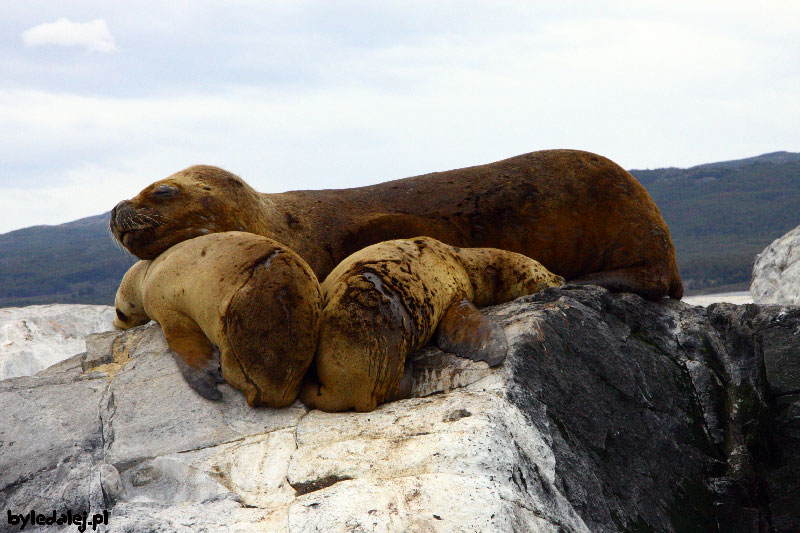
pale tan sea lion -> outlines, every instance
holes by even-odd
[[[138,258],[151,259],[181,240],[213,232],[240,230],[267,236],[287,245],[306,260],[321,280],[344,258],[363,247],[386,240],[425,235],[459,247],[491,247],[517,252],[540,261],[546,268],[573,283],[597,284],[616,291],[630,291],[655,300],[666,295],[680,299],[682,287],[670,233],[650,195],[628,172],[606,158],[591,153],[572,150],[549,150],[529,153],[490,164],[402,179],[365,187],[336,190],[297,191],[262,195],[232,174],[216,167],[193,166],[148,186],[131,200],[120,202],[111,213],[111,230],[119,241]]]
[[[301,400],[308,406],[328,411],[356,410],[370,411],[383,402],[406,397],[410,391],[410,370],[406,364],[406,357],[420,349],[436,334],[437,344],[443,349],[474,360],[484,360],[491,365],[499,364],[506,355],[507,343],[503,330],[474,307],[496,304],[563,283],[563,278],[548,271],[539,263],[521,254],[494,249],[459,249],[427,237],[378,243],[363,249],[346,258],[330,273],[322,285],[324,304],[320,322],[320,334],[314,366],[301,393]]]
[[[154,319],[161,324],[168,343],[187,382],[202,396],[216,401],[222,397],[216,386],[220,382],[219,369],[227,383],[243,392],[249,405],[279,407],[291,404],[298,395],[302,379],[315,353],[322,296],[317,279],[306,263],[290,249],[268,238],[241,232],[227,232],[207,235],[178,243],[152,261],[138,261],[125,275],[116,296],[117,318],[114,323],[119,329],[126,329]]]

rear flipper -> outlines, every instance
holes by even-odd
[[[631,267],[608,271],[597,272],[567,280],[567,283],[575,285],[598,285],[615,292],[631,292],[636,293],[650,300],[657,300],[668,295],[676,299],[680,299],[682,295],[682,286],[679,278],[673,279],[665,268],[643,267]]]
[[[471,302],[464,299],[453,304],[448,308],[439,324],[434,337],[436,343],[440,349],[474,361],[486,361],[490,367],[500,364],[505,358],[508,350],[508,343],[503,329],[478,310]]]

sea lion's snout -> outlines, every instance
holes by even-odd
[[[120,202],[112,209],[109,224],[112,235],[126,248],[132,253],[140,258],[149,259],[156,257],[161,250],[152,249],[157,240],[155,232],[160,226],[164,225],[164,217],[152,212],[146,208],[142,209],[135,199]]]
[[[135,208],[130,200],[125,200],[120,202],[112,209],[109,224],[112,235],[124,246],[128,248],[130,244],[129,239],[131,232],[138,229],[143,229],[137,221],[142,219],[136,215]]]
[[[114,206],[114,207],[111,211],[111,219],[113,223],[120,214],[130,209],[131,204],[130,200],[123,200]]]
[[[110,223],[110,228],[115,237],[121,240],[121,235],[124,230],[126,220],[131,220],[133,213],[133,211],[130,200],[124,200],[113,206],[115,207],[111,210]]]
[[[117,329],[121,330],[128,329],[127,323],[129,319],[124,313],[117,308],[115,311],[116,312],[116,316],[113,321],[113,326]]]

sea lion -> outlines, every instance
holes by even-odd
[[[319,279],[323,279],[340,261],[356,250],[385,240],[425,235],[455,246],[500,248],[535,258],[549,270],[568,279],[570,283],[597,284],[615,291],[631,291],[653,300],[667,295],[680,300],[682,287],[670,233],[651,197],[635,178],[612,161],[595,154],[573,150],[549,150],[525,154],[491,164],[423,175],[359,188],[259,194],[236,176],[217,167],[193,166],[150,185],[133,198],[119,203],[112,211],[110,226],[114,235],[133,255],[150,260],[177,242],[206,233],[239,230],[267,236],[287,245],[308,262]]]
[[[298,395],[303,377],[315,354],[322,297],[317,279],[306,263],[290,249],[268,238],[241,232],[225,232],[203,236],[181,242],[152,260],[139,261],[125,274],[116,296],[116,327],[126,329],[154,319],[161,324],[170,349],[175,355],[180,369],[190,386],[207,399],[218,400],[222,396],[216,386],[222,376],[229,384],[243,392],[249,406],[279,407],[291,404]]]
[[[493,367],[504,359],[508,346],[503,330],[475,308],[499,303],[563,283],[563,278],[548,271],[536,261],[518,253],[486,248],[460,249],[427,237],[420,237],[412,240],[401,239],[371,245],[347,257],[330,273],[322,284],[324,302],[320,323],[319,339],[313,367],[301,391],[301,400],[310,407],[330,411],[348,410],[370,411],[383,402],[406,397],[410,394],[411,376],[406,357],[420,349],[434,336],[440,348],[474,360],[483,360]]]

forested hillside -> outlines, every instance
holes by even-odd
[[[671,230],[686,291],[744,289],[749,285],[754,256],[773,240],[800,224],[800,153],[779,152],[742,160],[709,164],[685,169],[631,170],[632,174],[643,184],[654,198]],[[48,303],[91,303],[112,304],[117,285],[134,258],[115,245],[108,231],[109,213],[55,226],[35,226],[0,235],[0,307]]]
[[[800,224],[800,153],[778,152],[747,159],[702,165],[686,169],[671,168],[652,170],[631,170],[632,174],[647,188],[659,207],[671,231],[685,288],[689,290],[716,288],[746,289],[749,284],[754,257],[773,240]]]
[[[109,213],[55,226],[34,226],[0,235],[0,307],[17,306],[48,303],[86,303],[111,305],[118,285],[125,272],[134,261],[132,256],[115,245],[108,230]]]

